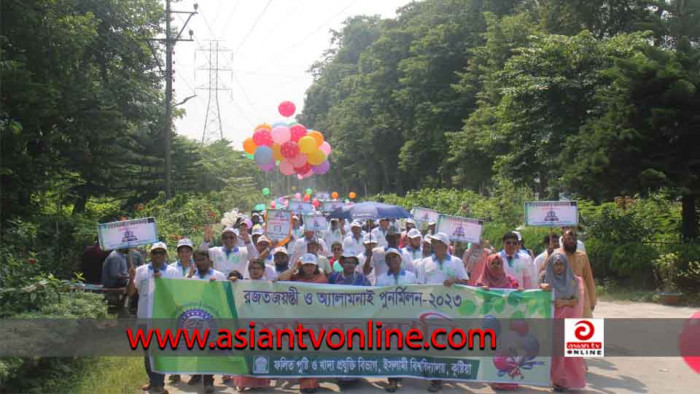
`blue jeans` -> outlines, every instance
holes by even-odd
[[[151,368],[149,356],[148,357],[147,353],[144,359],[145,368],[149,378],[149,382],[152,387],[164,387],[165,383],[165,375],[155,372],[153,372]]]

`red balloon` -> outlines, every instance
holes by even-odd
[[[298,142],[300,138],[301,138],[307,134],[307,129],[304,125],[298,124],[296,124],[290,128],[291,134],[291,141]]]
[[[280,104],[278,108],[279,112],[282,116],[289,117],[293,115],[295,113],[296,109],[295,104],[290,101],[285,101]]]
[[[296,167],[294,168],[297,173],[302,175],[307,173],[308,172],[312,169],[311,165],[307,163],[305,163],[305,164],[299,167]]]
[[[273,140],[269,130],[263,129],[259,129],[259,130],[255,132],[253,136],[253,140],[257,146],[272,146],[273,144]]]
[[[694,313],[684,324],[680,335],[679,336],[679,346],[681,354],[684,360],[688,365],[692,369],[697,373],[700,373],[700,341],[697,339],[700,338],[700,311]]]
[[[312,203],[314,207],[318,208],[319,206],[320,208],[321,203],[318,199],[314,199]]]
[[[306,202],[308,202],[310,200],[310,196],[306,195],[303,197],[303,201]]]
[[[296,157],[299,152],[299,147],[297,143],[293,141],[287,141],[281,145],[280,151],[283,157],[290,159],[294,157]]]

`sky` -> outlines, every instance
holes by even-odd
[[[242,149],[243,140],[252,135],[256,125],[264,122],[272,123],[285,119],[277,112],[278,105],[284,101],[292,101],[297,107],[297,115],[302,109],[306,90],[311,86],[312,76],[306,71],[330,46],[330,29],[341,30],[343,20],[356,15],[379,15],[384,18],[396,17],[396,9],[411,2],[410,0],[199,0],[198,14],[192,17],[181,38],[188,38],[188,29],[193,30],[195,42],[177,42],[174,56],[174,102],[178,103],[190,96],[197,95],[178,107],[186,111],[185,116],[174,121],[176,133],[201,141],[209,100],[214,108],[216,101],[213,91],[210,100],[208,91],[200,89],[208,86],[209,47],[220,46],[218,69],[229,69],[233,71],[219,71],[219,88],[228,89],[218,91],[219,108],[224,138],[233,142],[234,149]],[[191,11],[195,1],[172,2],[172,10]],[[188,15],[175,14],[173,24],[181,28]]]

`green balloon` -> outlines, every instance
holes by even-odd
[[[313,194],[312,193],[312,189],[311,188],[307,188],[306,190],[306,194],[309,195]]]
[[[252,154],[245,153],[246,158],[250,159],[254,159],[254,155]]]
[[[270,194],[270,192],[269,188],[263,188],[262,191],[262,195],[265,196],[266,196]]]

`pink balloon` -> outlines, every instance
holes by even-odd
[[[694,313],[684,324],[680,335],[679,336],[679,346],[681,355],[688,366],[696,372],[700,374],[700,356],[698,356],[700,348],[700,342],[697,340],[700,333],[700,311]]]
[[[259,168],[264,171],[266,172],[270,172],[271,171],[276,167],[274,162],[273,162],[266,165],[260,166]]]
[[[327,141],[324,141],[319,148],[325,155],[326,157],[331,153],[332,149],[330,145]],[[273,131],[274,133],[274,130]]]
[[[307,129],[304,125],[298,124],[294,124],[296,125],[291,126],[290,130],[291,134],[291,140],[295,142],[298,142],[298,140],[307,134]]]
[[[297,173],[297,177],[300,181],[301,180],[304,178],[302,175],[298,174]]]
[[[293,141],[287,141],[281,145],[280,151],[283,157],[288,158],[286,159],[291,159],[295,157],[299,154],[299,147],[297,143]]]
[[[278,108],[279,112],[282,116],[289,117],[293,115],[295,113],[296,109],[295,104],[290,101],[285,101],[280,104]]]
[[[294,196],[297,200],[301,199],[301,194],[297,192],[297,194],[296,192]]]
[[[310,177],[314,175],[313,171],[312,169],[307,172],[307,173],[302,176],[305,178],[306,178]]]
[[[299,153],[297,156],[289,160],[294,167],[300,167],[307,163],[307,155],[305,154]]]
[[[275,143],[281,145],[288,141],[291,137],[291,133],[289,128],[284,126],[278,126],[273,128],[271,133],[272,139]]]
[[[295,173],[294,168],[294,167],[291,162],[287,160],[284,160],[280,162],[280,172],[285,175],[290,176],[288,175],[292,175]]]

